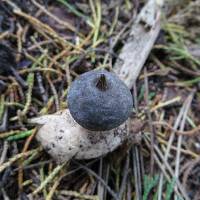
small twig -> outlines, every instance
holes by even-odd
[[[167,148],[165,152],[164,161],[166,161],[167,162],[169,155],[171,147],[175,137],[175,131],[172,131],[172,132],[168,141],[168,143]],[[180,110],[179,114],[174,124],[173,129],[173,130],[177,130],[178,127],[183,115],[185,108],[186,104],[186,100]],[[162,195],[163,182],[164,176],[163,178],[163,174],[160,175],[159,186],[159,199],[157,200],[161,200],[162,199],[161,195]]]
[[[104,191],[104,187],[102,186],[101,182],[98,182],[97,193],[100,200],[103,200]],[[99,169],[99,177],[102,177],[102,172],[103,174],[102,170],[103,172],[103,158],[100,158]]]
[[[178,137],[177,150],[176,159],[175,172],[175,176],[178,180],[179,176],[179,172],[180,160],[181,151],[182,139],[183,135],[179,135]],[[184,113],[183,112],[183,116],[180,126],[180,130],[183,131],[185,124],[186,119],[188,112],[189,109],[193,98],[194,92],[192,92],[188,97],[186,101],[187,101],[187,102]],[[177,195],[176,197],[175,195],[175,199],[178,199]]]
[[[154,126],[164,126],[174,132],[179,135],[192,136],[199,134],[200,134],[199,132],[200,130],[200,125],[199,125],[191,130],[186,131],[182,131],[174,129],[169,123],[165,122],[157,121],[153,121],[152,124]]]
[[[200,160],[200,158],[198,158],[194,160],[189,163],[189,166],[183,175],[183,184],[184,188],[187,188],[187,181],[190,174],[190,173],[194,167],[198,164],[199,164]]]
[[[42,22],[35,17],[31,16],[28,14],[22,11],[16,4],[9,0],[4,0],[5,2],[13,8],[13,13],[21,17],[22,17],[31,23],[38,31],[40,33],[45,36],[46,35],[47,37],[47,35],[51,36],[54,40],[59,42],[61,46],[65,47],[66,46],[70,46],[76,48],[76,46],[68,42],[58,35],[56,31],[55,31],[48,25]]]
[[[48,98],[47,93],[44,87],[42,77],[40,73],[38,72],[37,71],[36,76],[37,82],[39,87],[39,91],[41,95],[42,99],[45,104],[48,102]]]
[[[40,151],[42,149],[38,148],[33,150],[28,151],[25,153],[21,153],[16,155],[9,159],[10,160],[4,163],[0,166],[0,172],[1,172],[11,165],[13,164],[11,163],[13,163],[22,157],[26,157],[35,153],[36,152]]]
[[[114,67],[114,70],[119,76],[126,84],[130,89],[137,78],[147,58],[160,31],[160,25],[161,11],[160,6],[163,5],[158,6],[155,0],[149,0],[140,13],[137,17],[134,23],[131,28],[131,32],[128,38],[128,42],[124,46]],[[149,29],[145,28],[149,26]]]
[[[5,161],[7,154],[8,149],[9,145],[8,147],[8,141],[4,141],[3,150],[1,154],[0,161],[0,165],[3,164],[4,160]]]
[[[26,170],[38,167],[42,165],[45,166],[43,165],[48,164],[52,162],[52,160],[48,160],[46,161],[42,161],[38,163],[32,164],[27,165],[29,166],[25,166],[23,163],[23,167],[22,165],[24,171],[25,170]],[[15,172],[20,170],[21,166],[13,170]]]
[[[63,21],[56,16],[51,13],[44,7],[34,0],[31,0],[34,5],[40,9],[46,14],[58,23],[70,30],[76,33],[78,33],[75,27],[70,24],[66,21]]]
[[[197,158],[198,156],[198,154],[190,150],[185,149],[181,148],[181,153],[182,153],[186,155],[191,156],[193,158]],[[166,145],[168,145],[168,141],[167,141],[164,139],[158,138],[158,140],[161,144],[162,145],[168,146]],[[171,146],[171,150],[176,151],[177,151],[177,147],[173,146]]]
[[[152,108],[151,108],[150,112],[153,112],[157,110],[158,109],[162,108],[166,106],[168,106],[177,102],[180,102],[181,101],[181,97],[179,96],[176,97],[167,101],[158,103],[158,105],[157,105]]]
[[[153,147],[155,143],[156,136],[154,128],[152,125],[152,117],[151,115],[149,106],[150,106],[148,98],[149,96],[149,92],[148,79],[146,75],[147,73],[146,68],[144,69],[145,83],[145,100],[147,108],[148,123],[151,133],[151,154],[150,169],[151,176],[153,176],[154,166],[154,149]]]
[[[63,190],[59,191],[60,194],[66,196],[72,196],[79,199],[94,200],[99,200],[98,196],[94,195],[88,195],[79,193],[75,191],[72,191]]]
[[[41,191],[48,183],[52,181],[55,177],[66,164],[66,163],[61,164],[63,165],[59,165],[52,171],[51,175],[50,173],[49,175],[40,185],[37,189],[32,192],[32,195],[35,195]]]
[[[28,76],[27,83],[28,81],[28,91],[26,97],[26,103],[24,108],[21,113],[21,116],[25,116],[28,111],[31,104],[32,96],[32,92],[34,84],[34,74],[32,73],[31,72]]]
[[[47,80],[50,86],[52,92],[54,96],[55,101],[56,111],[59,111],[60,107],[60,105],[58,95],[54,85],[51,80],[49,76],[47,76]]]
[[[8,109],[6,108],[3,115],[2,122],[0,125],[0,132],[5,131],[6,131],[8,122]],[[2,136],[1,134],[0,136]]]
[[[132,189],[131,184],[130,177],[128,177],[127,190],[127,200],[131,200],[132,198]]]
[[[12,67],[10,68],[17,81],[20,83],[23,88],[27,88],[28,85],[27,84],[22,78],[19,74],[14,67]]]
[[[163,163],[161,164],[163,167],[160,169],[164,169],[162,171],[166,168],[168,171],[171,177],[175,179],[173,180],[177,183],[176,184],[182,195],[185,199],[186,200],[190,200],[187,193],[186,192],[183,187],[179,180],[174,176],[174,173],[170,165],[165,159],[164,154],[163,156],[157,145],[155,143],[154,147],[156,152],[159,156],[161,160]],[[149,141],[148,142],[146,138],[145,137],[145,142],[146,142],[148,146],[150,146]],[[180,195],[178,191],[176,187],[175,190],[177,192],[178,192],[179,197]],[[154,156],[155,159],[157,157],[155,153]],[[164,166],[162,165],[164,164]]]
[[[120,188],[119,195],[119,199],[122,200],[123,198],[123,194],[126,188],[127,184],[127,180],[129,172],[130,157],[130,155],[128,152],[126,159],[126,161],[123,172],[123,176]]]
[[[24,158],[23,157],[20,159],[20,163],[21,165],[19,169],[18,176],[18,182],[20,193],[23,189],[23,168],[22,163],[24,162]],[[36,133],[36,129],[37,131],[36,127],[35,129],[33,129],[32,133],[27,139],[25,143],[23,148],[22,153],[25,153],[27,151],[30,144]]]
[[[142,178],[143,176],[141,163],[140,156],[140,150],[138,145],[134,145],[132,150],[133,164],[133,171],[135,182],[136,184],[135,185],[136,199],[139,200],[142,198]],[[136,115],[138,115],[138,99],[137,90],[136,81],[134,81],[133,86],[134,107],[135,109]],[[140,134],[142,133],[137,133]]]
[[[106,183],[102,178],[97,175],[94,171],[90,169],[86,166],[83,165],[77,161],[74,160],[72,161],[80,166],[89,173],[94,176],[97,180],[101,182],[102,184],[112,196],[115,200],[120,200],[117,195]]]
[[[142,199],[142,182],[141,177],[142,177],[140,164],[139,153],[140,153],[138,149],[138,146],[135,145],[132,151],[133,159],[133,171],[135,182],[136,184],[135,185],[136,199],[138,200]]]

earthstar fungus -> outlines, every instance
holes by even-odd
[[[31,119],[30,122],[42,125],[39,129],[36,137],[41,143],[44,148],[53,158],[59,162],[69,161],[73,157],[76,159],[88,159],[98,157],[114,150],[128,138],[128,118],[132,110],[133,105],[132,96],[126,85],[113,73],[103,70],[92,70],[94,71],[87,72],[79,76],[72,84],[67,97],[69,109],[63,110],[51,115],[47,115]]]

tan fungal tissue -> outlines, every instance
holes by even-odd
[[[106,154],[114,150],[126,140],[128,136],[128,128],[127,121],[118,127],[114,129],[107,131],[90,131],[80,126],[72,117],[68,109],[65,109],[54,114],[48,115],[43,116],[31,119],[31,123],[39,124],[41,126],[38,131],[36,136],[37,140],[41,143],[44,149],[58,162],[64,162],[70,160],[71,158],[80,159],[89,159],[98,157]]]

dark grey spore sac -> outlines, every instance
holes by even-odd
[[[87,72],[81,75],[73,82],[71,86],[67,97],[69,109],[71,114],[75,121],[83,127],[89,130],[96,131],[101,131],[110,130],[117,127],[121,124],[126,121],[130,114],[132,110],[133,104],[133,100],[130,91],[126,85],[113,73],[109,72],[105,70],[99,70],[97,71],[93,71]]]

